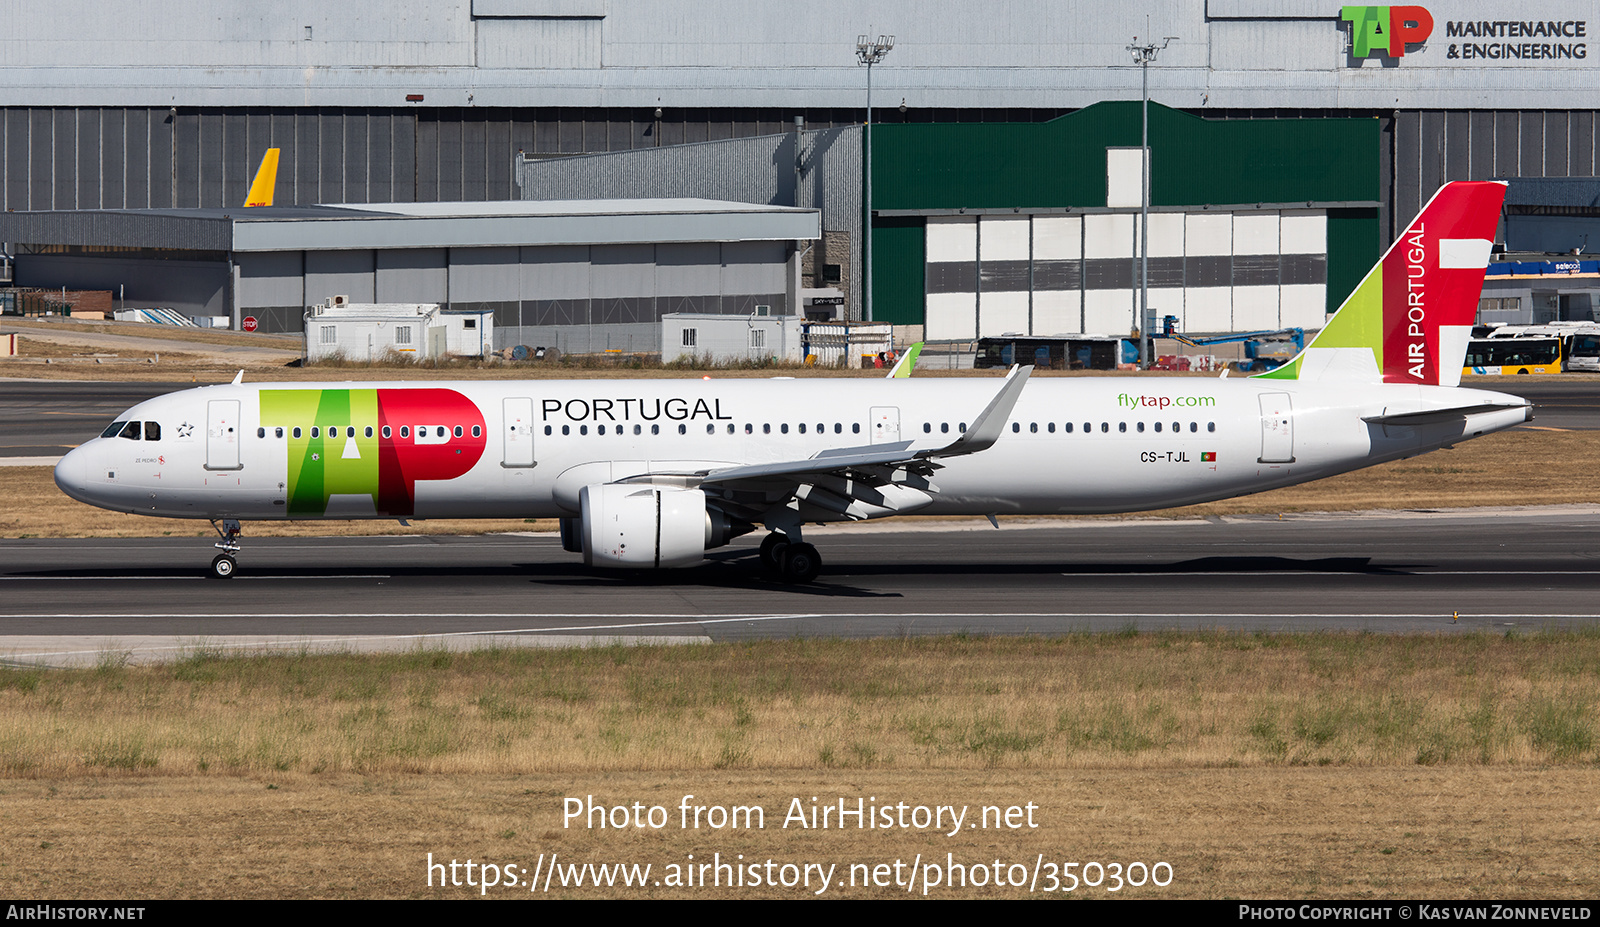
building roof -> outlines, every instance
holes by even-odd
[[[528,201],[372,204],[357,206],[300,206],[236,208],[23,211],[0,213],[0,240],[23,243],[241,252],[731,241],[813,240],[820,237],[820,214],[817,210],[698,199],[645,199],[635,200]]]

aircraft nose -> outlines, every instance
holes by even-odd
[[[54,482],[63,492],[74,499],[83,502],[89,502],[88,495],[89,452],[81,447],[69,451],[57,464],[54,470]]]

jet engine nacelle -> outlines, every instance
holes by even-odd
[[[701,561],[707,549],[724,545],[733,538],[754,529],[750,524],[733,521],[719,511],[707,509],[705,493],[698,489],[642,484],[606,484],[585,486],[580,493],[581,513],[579,531],[586,566],[622,568],[667,568],[692,566]],[[569,531],[563,526],[564,547]]]

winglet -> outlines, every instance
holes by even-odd
[[[271,147],[265,153],[246,198],[245,207],[272,206],[275,190],[275,182],[279,159],[280,149]]]
[[[914,365],[924,346],[924,342],[917,342],[909,347],[901,356],[886,378],[910,378]]]
[[[938,458],[976,453],[988,449],[997,441],[1034,367],[1030,366],[1013,366],[1002,388],[962,436],[945,447],[919,454],[922,458]]]

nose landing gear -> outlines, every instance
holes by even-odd
[[[208,575],[214,578],[228,579],[236,575],[237,563],[235,556],[241,549],[238,539],[243,531],[238,519],[223,519],[220,528],[216,519],[211,519],[211,524],[222,539],[213,546],[223,552],[213,559]]]

